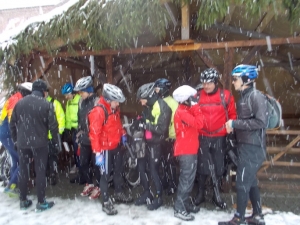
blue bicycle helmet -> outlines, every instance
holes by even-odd
[[[242,76],[244,76],[251,80],[253,80],[257,78],[258,76],[257,67],[252,65],[246,65],[242,64],[235,67],[232,72],[232,76],[244,77]]]
[[[73,85],[71,83],[67,83],[62,87],[61,92],[63,95],[68,94],[73,92]]]

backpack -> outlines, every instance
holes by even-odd
[[[277,129],[282,126],[283,126],[282,111],[282,107],[280,103],[273,97],[264,93],[260,92],[261,94],[265,96],[267,104],[267,114],[268,116],[267,129]],[[250,109],[252,117],[253,116],[252,107],[250,101],[250,99],[251,95],[256,91],[252,91],[249,96],[248,99],[248,106]]]

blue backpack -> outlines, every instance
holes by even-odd
[[[282,126],[283,126],[282,112],[282,108],[280,103],[273,97],[264,93],[260,92],[261,94],[265,96],[267,105],[267,110],[268,118],[267,129],[277,129]],[[256,91],[251,92],[248,98],[248,107],[249,107],[251,112],[253,117],[252,107],[250,102],[250,98],[253,93],[259,90],[254,90]]]

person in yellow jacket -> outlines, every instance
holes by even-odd
[[[67,99],[65,115],[65,129],[64,133],[65,139],[71,139],[70,141],[73,147],[74,155],[74,164],[75,165],[70,168],[70,173],[76,173],[79,169],[80,164],[78,152],[78,145],[76,141],[76,137],[78,126],[78,106],[80,99],[81,98],[79,94],[74,93],[73,89],[74,89],[73,85],[71,83],[67,83],[62,87],[61,92],[65,97]]]
[[[177,188],[176,169],[176,165],[174,155],[174,146],[176,135],[174,125],[174,116],[176,111],[178,107],[178,102],[175,101],[169,92],[171,86],[171,82],[167,79],[163,78],[158,78],[155,82],[154,86],[155,90],[159,97],[165,101],[170,108],[172,112],[171,120],[169,124],[169,128],[168,137],[165,141],[162,142],[162,153],[164,161],[164,166],[166,173],[163,174],[162,180],[163,186],[166,191],[168,195],[174,194]]]
[[[57,168],[58,158],[57,154],[60,152],[57,152],[57,148],[55,148],[54,144],[52,141],[52,137],[50,133],[50,131],[48,135],[49,143],[49,151],[48,166],[50,182],[51,185],[55,185],[57,183],[56,178]],[[59,136],[60,134],[61,136],[64,131],[65,127],[65,114],[62,106],[60,102],[57,100],[48,95],[49,91],[49,89],[47,89],[46,96],[45,96],[47,101],[53,104],[56,118],[58,124]],[[59,140],[61,140],[61,137],[59,137]]]

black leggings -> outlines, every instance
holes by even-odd
[[[35,181],[37,189],[37,193],[38,201],[39,203],[43,203],[45,199],[46,179],[46,170],[48,155],[48,146],[43,146],[45,147],[37,148],[23,149],[19,149],[18,154],[19,152],[19,162],[20,166],[18,180],[19,178],[20,200],[23,201],[27,199],[27,198],[29,174],[30,174],[30,162],[33,157],[36,176],[36,181]]]
[[[84,180],[89,184],[93,184],[93,170],[94,170],[96,181],[96,186],[100,187],[100,173],[99,166],[98,168],[95,164],[95,155],[92,151],[91,146],[83,145],[81,145],[80,150],[80,161],[81,165],[80,168],[80,172],[82,176],[83,180]]]
[[[108,187],[109,180],[113,169],[113,180],[115,192],[116,193],[122,192],[122,188],[124,181],[122,174],[123,170],[123,151],[124,151],[119,145],[118,147],[112,150],[104,150],[105,160],[105,171],[101,173],[100,186],[102,198],[103,202],[107,202],[109,198]]]
[[[148,158],[150,173],[152,178],[155,185],[156,191],[158,195],[161,195],[162,193],[162,186],[159,174],[159,168],[161,160],[160,161],[161,153],[161,146],[162,145],[158,144],[147,143],[148,149]]]

